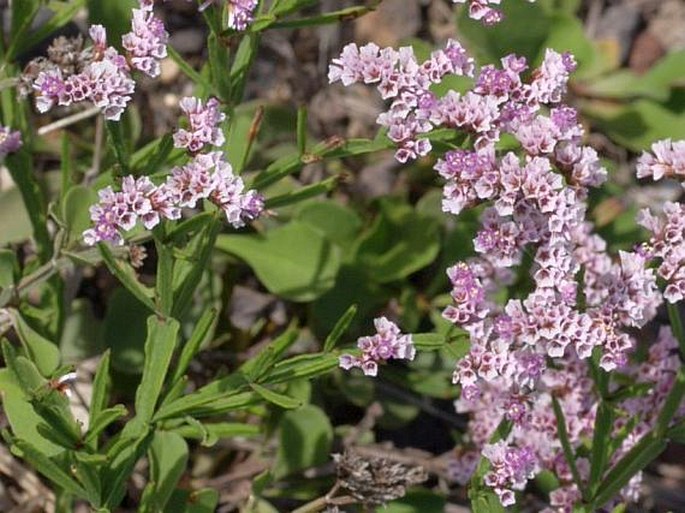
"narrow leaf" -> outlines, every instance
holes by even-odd
[[[88,498],[87,492],[68,474],[61,469],[58,465],[28,442],[20,439],[15,439],[13,445],[13,449],[19,449],[21,457],[25,458],[32,466],[47,478],[67,492],[81,498]]]
[[[338,320],[333,329],[324,342],[323,352],[326,353],[330,352],[336,345],[342,336],[347,330],[356,315],[358,309],[357,305],[351,305],[348,309],[339,320]]]
[[[253,390],[258,393],[261,397],[270,402],[285,409],[293,409],[302,406],[302,402],[299,400],[283,394],[277,393],[265,387],[255,383],[251,383],[250,385]]]
[[[149,422],[153,417],[155,409],[171,360],[177,340],[179,325],[175,319],[162,320],[154,316],[149,316],[147,324],[147,338],[145,344],[145,363],[140,385],[137,390],[135,401],[136,417],[144,422]]]
[[[580,474],[576,465],[575,454],[570,442],[566,425],[565,416],[557,398],[553,396],[552,398],[554,414],[555,414],[558,435],[561,442],[564,455],[578,489],[584,492],[584,486]]]
[[[28,358],[33,362],[44,377],[50,377],[58,367],[60,362],[60,353],[58,347],[35,331],[29,326],[18,311],[10,309],[9,311],[11,320]]]

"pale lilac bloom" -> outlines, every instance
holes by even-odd
[[[651,257],[658,260],[657,274],[666,281],[666,288],[664,292],[664,298],[670,303],[675,303],[685,298],[685,207],[680,203],[666,202],[663,208],[663,215],[659,217],[653,215],[647,210],[641,211],[636,221],[652,233],[646,249]]]
[[[35,101],[37,110],[42,113],[48,112],[55,104],[63,104],[67,102],[66,97],[66,86],[60,68],[56,68],[49,70],[40,72],[33,85],[35,92]]]
[[[210,145],[218,147],[224,144],[225,137],[220,125],[226,118],[225,114],[221,111],[219,101],[211,97],[204,105],[201,99],[193,97],[184,97],[180,102],[181,109],[187,117],[190,125],[189,129],[178,129],[173,136],[175,146],[179,148],[186,148],[191,152],[195,153],[199,151],[206,145]]]
[[[228,0],[229,17],[228,24],[230,28],[239,31],[244,31],[254,20],[254,12],[258,4],[258,0]]]
[[[8,127],[0,126],[0,160],[9,154],[14,153],[20,149],[23,143],[22,141],[21,132],[12,130]]]
[[[123,233],[132,230],[139,222],[148,230],[152,229],[165,219],[176,220],[181,218],[181,208],[195,208],[200,200],[209,200],[222,210],[228,222],[237,229],[257,218],[264,209],[264,198],[254,190],[246,190],[241,178],[233,174],[231,167],[220,152],[198,155],[186,165],[174,168],[164,183],[156,185],[147,177],[135,178],[131,176],[124,177],[120,192],[114,192],[111,186],[99,191],[100,201],[91,207],[90,213],[94,226],[84,232],[84,242],[89,245],[104,241],[117,245],[124,244]]]
[[[348,354],[341,355],[339,363],[340,367],[346,370],[356,367],[361,369],[368,376],[376,376],[378,372],[378,364],[391,359],[401,359],[412,360],[416,357],[411,335],[402,334],[398,326],[384,317],[374,319],[376,334],[372,336],[359,337],[357,344],[362,356],[355,356]]]
[[[483,447],[482,454],[490,463],[490,470],[484,475],[484,483],[493,488],[503,506],[507,507],[516,503],[515,490],[523,490],[528,480],[532,478],[540,470],[533,450],[528,447],[516,447],[510,446],[504,441],[500,441],[493,444],[487,444]]]
[[[650,176],[656,181],[664,177],[671,178],[675,177],[681,180],[685,178],[685,141],[673,141],[667,139],[653,143],[651,147],[651,153],[646,151],[639,157],[636,168],[638,178],[642,178]]]
[[[480,21],[487,26],[493,25],[498,23],[503,20],[503,15],[501,11],[493,6],[499,6],[502,0],[451,0],[455,3],[462,4],[468,4],[468,11],[469,17],[475,20]],[[532,3],[536,0],[527,0]]]
[[[152,13],[152,2],[147,1],[140,4],[141,9],[133,9],[132,20],[132,31],[122,36],[122,46],[127,51],[132,67],[152,77],[158,77],[161,71],[160,61],[167,56],[167,44],[169,36],[162,21]]]

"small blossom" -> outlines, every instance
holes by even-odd
[[[384,317],[373,319],[377,334],[359,338],[357,344],[362,353],[360,357],[347,354],[341,355],[339,363],[340,367],[346,370],[356,367],[361,368],[365,375],[376,376],[378,371],[378,363],[393,359],[403,359],[412,360],[416,357],[411,335],[402,334],[398,326]]]
[[[645,152],[639,157],[636,168],[638,178],[642,178],[650,176],[656,181],[662,178],[677,178],[681,180],[685,178],[685,141],[678,141],[674,142],[669,139],[654,142],[651,147],[651,152]]]
[[[132,67],[152,77],[158,77],[161,71],[159,61],[167,56],[167,44],[169,36],[162,21],[153,14],[151,1],[143,1],[138,9],[133,9],[132,20],[132,30],[122,37],[122,45],[128,54]]]
[[[220,146],[224,144],[225,138],[220,125],[226,118],[225,114],[221,112],[219,102],[214,98],[209,99],[204,105],[201,99],[193,97],[185,97],[180,102],[181,109],[188,118],[190,125],[189,129],[179,129],[173,136],[175,146],[179,148],[185,148],[194,153],[200,151],[205,145]]]
[[[157,186],[147,177],[135,178],[129,175],[123,178],[121,192],[114,192],[111,186],[99,191],[100,201],[91,207],[90,212],[94,226],[83,233],[84,241],[88,246],[103,241],[118,245],[123,244],[123,233],[132,230],[139,221],[148,231],[165,219],[174,220],[181,218],[181,207],[194,208],[200,200],[209,200],[222,210],[228,222],[237,229],[257,218],[264,210],[264,201],[260,194],[252,190],[247,191],[241,178],[233,174],[231,167],[220,152],[198,155],[186,165],[174,168],[166,181]]]
[[[23,144],[20,131],[12,131],[9,127],[0,126],[0,160],[6,156],[19,150]]]

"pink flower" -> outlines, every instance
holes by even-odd
[[[181,109],[188,118],[190,125],[190,129],[179,129],[174,135],[174,145],[179,148],[185,148],[194,153],[198,152],[206,145],[220,146],[224,144],[225,138],[220,125],[226,118],[225,114],[221,112],[219,102],[214,98],[209,99],[204,105],[201,99],[193,97],[185,97],[180,102]]]
[[[399,327],[385,317],[375,318],[374,323],[377,333],[372,336],[359,337],[357,344],[362,353],[360,357],[347,354],[341,355],[339,363],[340,367],[346,370],[356,367],[361,368],[366,376],[376,376],[378,371],[378,363],[393,359],[402,359],[413,360],[415,356],[415,349],[413,345],[411,335],[401,334]]]
[[[13,131],[8,127],[0,126],[0,160],[9,154],[14,153],[21,148],[23,143],[22,141],[21,132],[17,131]]]

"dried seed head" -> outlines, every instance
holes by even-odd
[[[334,454],[333,458],[336,463],[339,482],[344,489],[352,496],[366,505],[381,505],[404,496],[408,487],[427,481],[428,475],[423,467],[399,462],[387,458],[356,454],[354,451],[348,451],[343,454]]]

